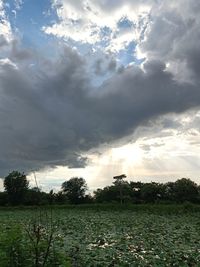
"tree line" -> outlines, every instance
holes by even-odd
[[[21,205],[36,205],[59,204],[76,204],[109,203],[117,203],[121,204],[126,203],[140,204],[151,203],[181,203],[188,202],[200,204],[200,186],[190,179],[185,177],[174,182],[159,183],[153,182],[147,183],[131,181],[125,181],[126,175],[123,174],[118,176],[113,177],[113,184],[109,186],[95,190],[92,195],[88,193],[88,187],[84,178],[80,177],[73,177],[62,183],[61,188],[59,192],[55,192],[51,189],[49,193],[42,191],[38,186],[30,188],[26,175],[17,171],[14,171],[4,178],[4,191],[0,193],[0,206],[14,205],[12,206]]]

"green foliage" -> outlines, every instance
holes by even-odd
[[[41,204],[42,192],[36,187],[32,188],[27,190],[27,191],[25,203],[27,205],[37,205]]]
[[[87,187],[86,181],[82,178],[74,177],[63,183],[60,191],[56,193],[52,190],[48,193],[42,191],[38,188],[28,188],[28,182],[24,174],[16,171],[14,171],[4,178],[4,184],[5,192],[0,192],[0,206],[13,205],[33,205],[37,206],[42,205],[71,204],[71,205],[75,204],[98,203],[120,203],[124,205],[128,203],[135,203],[139,204],[148,203],[161,203],[165,204],[170,203],[182,203],[187,202],[196,203],[200,203],[200,186],[199,186],[188,178],[184,178],[180,179],[175,182],[159,183],[152,182],[150,183],[146,183],[131,181],[130,182],[124,181],[125,175],[115,176],[113,184],[100,189],[95,190],[93,196],[90,195],[86,195]]]
[[[23,215],[23,221],[21,218],[22,214],[18,217],[14,215],[16,215],[17,211],[11,213],[12,216],[6,217],[3,221],[1,216],[1,224],[0,228],[2,231],[0,234],[0,266],[3,267],[71,267],[70,258],[65,255],[64,246],[64,240],[60,234],[58,226],[58,222],[53,221],[52,213],[50,212],[43,211],[39,213],[34,211],[31,214],[26,211]],[[9,226],[7,226],[7,222],[9,222]],[[27,217],[26,215],[32,215]]]
[[[0,192],[0,206],[5,206],[8,202],[8,196],[7,192]]]
[[[67,203],[67,199],[65,194],[61,191],[60,191],[54,194],[54,202],[58,204],[60,204]]]
[[[15,225],[11,224],[11,225],[6,227],[6,234],[1,233],[0,240],[0,252],[1,266],[4,267],[14,267],[23,266],[26,260],[25,259],[22,252],[23,250],[23,245],[21,231],[20,225]]]
[[[38,215],[33,219],[26,224],[24,228],[27,235],[27,240],[28,240],[30,256],[32,260],[32,265],[36,267],[42,267],[46,266],[49,267],[64,266],[68,266],[69,261],[68,258],[64,258],[63,255],[64,254],[62,249],[63,247],[63,240],[59,234],[59,229],[58,231],[57,222],[53,221],[52,212],[49,214],[45,211],[40,210]]]
[[[102,189],[98,189],[95,191],[94,192],[94,197],[96,201],[96,202],[100,203],[107,202],[120,202],[122,201],[124,203],[131,202],[131,198],[133,194],[132,190],[128,182],[121,182],[120,186],[118,183],[114,185],[110,186],[107,186]]]
[[[102,189],[98,189],[95,191],[94,192],[94,197],[96,201],[97,202],[101,203],[106,202],[118,201],[119,197],[119,191],[117,187],[115,186],[107,186]]]
[[[157,183],[153,183],[153,182],[151,183],[147,183],[142,186],[141,191],[141,199],[146,203],[154,203],[162,198],[162,185]]]
[[[64,211],[60,213],[61,222],[61,230],[67,241],[67,245],[66,249],[68,254],[72,257],[73,266],[79,266],[83,267],[94,266],[175,266],[198,266],[199,255],[198,250],[200,249],[198,241],[200,232],[199,223],[199,214],[194,214],[190,213],[186,214],[167,213],[162,215],[158,214],[144,212],[118,211],[90,211],[86,210],[79,211],[73,210]]]
[[[198,188],[197,184],[196,184],[192,181],[191,180],[186,178],[184,178],[177,180],[174,184],[174,197],[175,201],[182,203],[182,202],[187,201],[196,202],[196,201],[198,197]]]
[[[110,202],[114,201],[119,202],[121,199],[123,203],[129,202],[132,203],[174,203],[172,202],[179,203],[183,203],[187,201],[194,203],[200,203],[200,191],[198,185],[189,179],[183,178],[174,182],[169,182],[165,184],[158,183],[152,182],[151,183],[133,182],[116,181],[113,186],[107,186],[102,189],[97,189],[94,193],[94,198],[97,203]]]
[[[4,182],[4,188],[8,195],[9,202],[13,205],[23,204],[25,199],[26,194],[28,189],[29,182],[28,182],[25,174],[17,171],[14,171],[9,174],[9,175],[5,177]]]
[[[189,203],[186,205],[167,206],[161,205],[135,205],[134,208],[138,211],[128,210],[123,210],[123,206],[117,205],[112,207],[105,212],[103,204],[97,209],[82,208],[78,209],[76,205],[74,209],[54,209],[52,216],[50,210],[43,210],[35,216],[35,210],[28,209],[24,210],[16,209],[0,212],[0,267],[40,267],[44,266],[48,267],[52,266],[67,267],[120,266],[131,266],[146,267],[153,266],[157,267],[164,266],[199,266],[200,257],[199,256],[200,246],[199,242],[200,230],[199,218],[200,216],[200,211],[191,212],[192,205],[186,212]],[[47,260],[43,263],[49,247]]]
[[[87,189],[87,185],[85,180],[82,178],[74,177],[66,181],[62,184],[62,189],[70,203],[75,204],[79,204],[83,202],[85,194]]]

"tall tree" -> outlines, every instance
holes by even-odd
[[[118,187],[114,186],[114,185],[110,186],[107,186],[102,189],[98,188],[95,192],[94,190],[94,198],[96,202],[102,203],[104,202],[119,201],[119,191]]]
[[[174,184],[174,198],[176,202],[182,202],[187,201],[196,202],[198,198],[198,188],[197,184],[190,180],[191,179],[185,178],[184,178],[177,180]]]
[[[9,175],[5,177],[4,182],[4,188],[8,195],[9,202],[13,205],[23,204],[25,199],[26,194],[28,190],[28,187],[29,183],[27,179],[25,174],[17,171],[14,171],[9,174]]]
[[[119,188],[120,200],[120,204],[124,203],[123,202],[123,194],[122,185],[124,182],[124,180],[122,179],[126,178],[126,175],[124,174],[121,175],[112,177],[114,178],[112,179],[116,180],[112,183]]]
[[[141,199],[146,203],[153,203],[157,201],[161,200],[162,196],[162,189],[163,185],[158,183],[152,182],[150,183],[145,183],[141,188]]]
[[[71,204],[77,204],[82,203],[85,196],[86,190],[87,190],[87,186],[86,181],[82,178],[76,177],[74,177],[66,181],[62,184],[62,190],[66,195]]]

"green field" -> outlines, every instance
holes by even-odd
[[[4,209],[0,210],[0,267],[31,266],[78,266],[82,267],[97,266],[166,266],[200,266],[200,211],[191,212],[187,209],[181,211],[177,208],[169,212],[170,208],[163,208],[159,213],[158,208],[148,207],[136,210],[122,210],[113,209],[103,210],[103,208],[94,209],[84,208],[54,208],[52,213],[50,209]]]

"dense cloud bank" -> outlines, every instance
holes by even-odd
[[[156,8],[152,9],[152,17],[148,29],[142,42],[138,43],[138,48],[146,54],[146,60],[142,66],[135,65],[127,66],[120,71],[116,69],[112,77],[106,80],[99,86],[95,86],[91,80],[92,75],[89,71],[86,58],[68,46],[63,46],[59,58],[53,59],[45,58],[38,52],[22,48],[16,41],[7,41],[4,35],[0,36],[1,57],[0,62],[0,176],[4,175],[10,171],[19,168],[26,171],[37,170],[47,167],[53,167],[59,165],[73,167],[84,167],[87,163],[87,158],[80,156],[90,149],[98,146],[104,143],[113,141],[133,133],[136,128],[161,115],[169,113],[180,113],[192,108],[198,108],[200,104],[200,46],[199,15],[200,5],[195,1],[184,1],[191,4],[185,6],[184,13],[179,12],[176,5],[164,4],[159,6],[160,13],[156,13]]]

